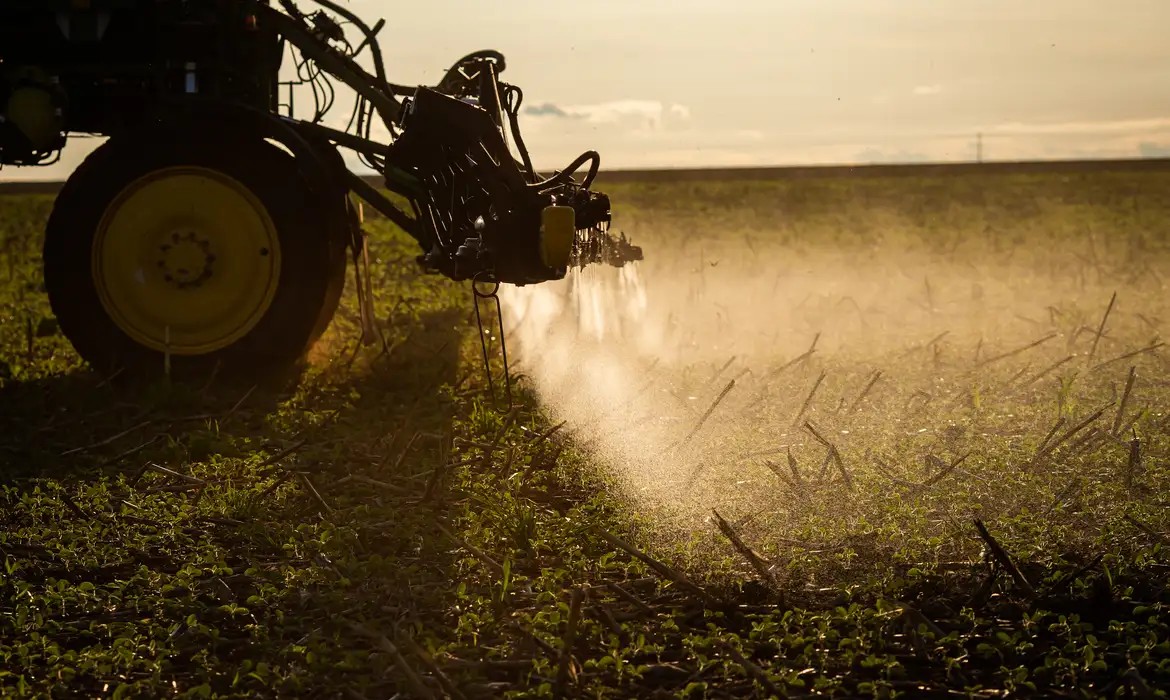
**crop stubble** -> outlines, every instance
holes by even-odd
[[[817,186],[768,183],[688,183],[672,189],[632,185],[615,200],[636,202],[622,223],[647,248],[647,261],[632,270],[588,270],[559,285],[510,291],[518,353],[548,411],[609,469],[629,500],[667,536],[691,544],[698,567],[720,542],[718,524],[725,517],[788,584],[838,583],[872,576],[876,565],[977,560],[982,547],[971,520],[1007,521],[1027,547],[1056,552],[1085,551],[1131,508],[1161,519],[1169,396],[1160,339],[1168,309],[1164,270],[1170,269],[1170,224],[1159,213],[1166,197],[1129,180],[1130,194],[1093,178],[980,177],[976,175],[903,187],[832,181]],[[791,555],[795,547],[818,551],[817,561]],[[665,200],[665,192],[697,198]]]
[[[6,411],[0,458],[20,476],[0,492],[0,554],[7,576],[0,588],[0,689],[34,692],[65,682],[90,692],[272,693],[374,697],[405,690],[421,697],[577,694],[606,696],[887,695],[895,691],[980,696],[1064,690],[1145,695],[1170,680],[1165,622],[1166,429],[1170,424],[1162,347],[1170,192],[1166,175],[1090,174],[852,180],[615,184],[619,223],[648,253],[637,271],[592,270],[568,283],[507,294],[505,309],[519,388],[537,397],[504,415],[485,402],[464,296],[456,287],[411,273],[409,243],[376,224],[381,344],[362,352],[349,302],[314,355],[315,368],[290,397],[244,388],[211,402],[203,391],[129,399],[103,378],[87,378],[54,328],[35,278],[36,223],[47,201],[5,207],[6,294],[0,375]]]

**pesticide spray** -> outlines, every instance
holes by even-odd
[[[1068,259],[1047,248],[996,253],[979,241],[967,241],[940,251],[938,241],[883,236],[855,244],[800,244],[781,238],[717,232],[700,237],[653,230],[642,237],[647,260],[619,269],[585,269],[558,283],[502,291],[512,326],[507,332],[543,404],[612,475],[639,509],[684,532],[708,527],[712,509],[791,533],[815,516],[840,523],[873,521],[891,482],[925,481],[969,452],[960,469],[976,471],[981,448],[1007,450],[1002,425],[1033,427],[1052,419],[1011,389],[1043,387],[1024,382],[1061,358],[1081,351],[1063,330],[1049,331],[1054,307],[1062,310],[1068,330],[1082,314],[1086,321],[1109,296],[1104,285],[1066,274]],[[986,509],[1016,508],[988,483]],[[813,482],[824,484],[819,502],[805,496]],[[938,465],[934,472],[920,472],[924,463]]]

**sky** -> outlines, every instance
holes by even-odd
[[[1165,0],[701,0],[593,0],[587,2],[432,0],[420,4],[383,0],[351,0],[344,4],[372,24],[381,16],[388,21],[381,37],[389,79],[406,84],[433,84],[456,58],[476,49],[502,50],[509,62],[502,78],[523,88],[526,98],[520,126],[538,169],[559,168],[585,149],[601,152],[603,169],[975,160],[977,134],[981,134],[984,160],[1170,157],[1170,3]],[[60,164],[51,168],[0,170],[0,179],[59,179],[94,146],[94,140],[72,140]],[[341,98],[331,117],[345,123],[349,105]]]

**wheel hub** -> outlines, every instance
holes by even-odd
[[[212,250],[211,242],[194,231],[189,230],[184,232],[172,232],[167,241],[159,245],[160,256],[157,265],[163,274],[164,281],[178,289],[186,289],[200,286],[212,277],[216,256]]]
[[[194,167],[176,167],[155,171],[130,184],[109,204],[95,235],[92,273],[99,299],[115,324],[133,340],[154,350],[186,355],[206,354],[227,347],[249,333],[263,317],[274,299],[280,271],[280,248],[276,228],[262,203],[243,184],[219,171]]]

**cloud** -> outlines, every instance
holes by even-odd
[[[526,107],[523,113],[533,116],[549,116],[565,118],[573,117],[563,109],[552,103],[547,103]]]
[[[547,170],[560,167],[585,149],[593,149],[602,154],[602,168],[659,167],[691,167],[704,164],[715,166],[734,164],[762,165],[774,160],[775,154],[769,152],[774,136],[764,128],[725,128],[704,124],[683,104],[645,100],[620,100],[590,104],[556,105],[567,116],[527,115],[520,121],[526,142],[538,169]]]
[[[684,105],[651,100],[624,99],[591,104],[560,106],[549,102],[524,109],[526,116],[538,118],[578,119],[594,125],[609,125],[627,123],[635,127],[642,127],[656,129],[668,124],[680,124],[689,120],[691,115],[689,108]]]
[[[1111,121],[1082,121],[1035,123],[1025,123],[1017,122],[1000,124],[985,130],[990,133],[1008,135],[1086,135],[1131,134],[1155,132],[1170,130],[1170,118],[1150,118],[1146,119],[1115,120]]]
[[[933,84],[929,85],[920,85],[913,88],[912,94],[916,96],[929,96],[936,95],[942,92],[942,86],[937,84]]]
[[[903,149],[888,151],[872,147],[864,150],[856,155],[855,162],[864,163],[898,164],[930,162],[931,157],[923,153]]]

